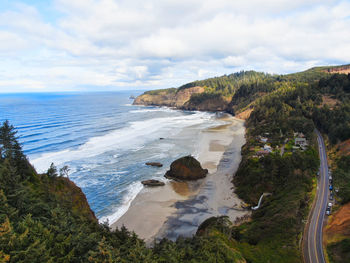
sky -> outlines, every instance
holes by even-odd
[[[0,93],[15,92],[94,91],[149,89],[177,87],[190,81],[228,74],[243,70],[253,70],[281,74],[301,71],[314,66],[346,64],[350,64],[350,1],[320,0],[143,0],[0,0]]]

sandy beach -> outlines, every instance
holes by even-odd
[[[209,172],[208,176],[204,179],[193,182],[178,182],[167,180],[165,186],[156,188],[145,187],[132,202],[127,212],[115,222],[111,226],[112,230],[123,225],[148,242],[164,237],[175,239],[180,235],[185,236],[193,235],[200,223],[211,216],[228,215],[232,221],[248,212],[240,208],[241,200],[233,193],[232,176],[237,169],[241,159],[240,149],[245,142],[244,134],[245,132],[243,121],[232,117],[226,114],[223,119],[227,124],[204,130],[200,136],[198,151],[194,155],[200,162],[203,168],[207,168]]]

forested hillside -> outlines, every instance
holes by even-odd
[[[250,262],[297,262],[301,261],[300,244],[305,220],[312,202],[318,166],[318,158],[317,147],[313,130],[317,128],[328,137],[331,144],[335,145],[350,138],[350,94],[349,85],[350,75],[340,74],[328,74],[334,72],[340,72],[350,66],[320,67],[297,73],[286,75],[272,75],[254,72],[243,72],[201,81],[197,81],[181,86],[178,91],[197,86],[205,86],[205,92],[192,95],[190,99],[182,108],[201,109],[205,101],[219,101],[222,96],[231,96],[231,100],[226,106],[225,110],[234,114],[246,111],[251,114],[246,123],[247,131],[247,143],[242,150],[242,161],[238,171],[233,181],[236,187],[236,193],[251,206],[256,205],[262,193],[270,193],[259,210],[253,212],[251,222],[232,228],[233,234],[239,248],[245,258]],[[335,199],[344,204],[349,202],[349,182],[348,156],[340,156],[334,162],[334,183],[340,189]],[[300,133],[309,143],[305,148],[295,144],[295,140]],[[332,251],[337,254],[340,250],[336,244],[332,244]],[[350,242],[342,241],[338,246],[344,246]],[[264,150],[265,146],[269,151]]]
[[[0,262],[272,262],[301,262],[300,245],[305,220],[311,204],[318,166],[318,155],[313,131],[316,127],[328,137],[331,146],[350,139],[350,74],[328,74],[323,67],[303,72],[284,76],[252,72],[242,72],[218,78],[194,82],[169,92],[176,95],[181,91],[203,85],[205,91],[198,94],[191,94],[184,107],[200,105],[216,105],[227,101],[226,110],[235,113],[248,109],[252,111],[246,123],[247,131],[247,142],[242,151],[242,161],[233,181],[236,193],[250,206],[255,206],[263,193],[268,193],[260,208],[253,211],[250,219],[242,219],[242,224],[234,225],[225,218],[211,218],[201,225],[195,237],[185,239],[181,238],[174,242],[164,240],[147,249],[144,242],[125,228],[111,232],[107,226],[98,223],[81,190],[65,176],[64,170],[58,172],[53,164],[45,174],[38,174],[28,162],[17,140],[15,130],[7,121],[0,127]],[[334,182],[339,191],[335,197],[340,204],[347,204],[350,198],[349,154],[338,154],[333,163]],[[345,238],[329,245],[332,261],[349,256],[349,238]],[[167,90],[148,92],[151,96],[167,93]],[[209,100],[215,100],[217,104],[202,104]]]
[[[85,196],[77,186],[67,178],[57,172],[53,164],[46,174],[38,174],[29,163],[24,155],[16,138],[15,129],[5,121],[0,129],[0,262],[125,262],[246,262],[226,235],[219,233],[202,237],[196,237],[189,239],[180,239],[176,242],[162,241],[152,249],[146,247],[144,242],[124,228],[111,232],[107,226],[98,223],[86,200]]]
[[[227,111],[231,113],[239,113],[251,107],[250,103],[267,94],[282,87],[289,87],[301,83],[310,83],[315,82],[328,75],[330,70],[336,70],[346,66],[341,66],[337,67],[317,67],[301,72],[285,75],[273,75],[265,73],[252,71],[243,71],[227,75],[201,80],[194,81],[187,84],[183,85],[176,89],[175,88],[149,91],[139,96],[134,102],[134,104],[149,105],[158,105],[174,107],[190,110]],[[177,99],[177,94],[185,92],[197,87],[197,90],[180,102],[182,103],[174,103]],[[198,89],[200,86],[203,89]]]
[[[298,262],[301,258],[300,245],[304,224],[313,196],[312,190],[315,186],[315,176],[319,165],[318,160],[317,147],[313,130],[317,128],[327,135],[330,141],[334,145],[350,138],[350,92],[349,87],[350,75],[335,74],[326,76],[318,81],[311,81],[299,79],[289,83],[289,87],[281,87],[254,102],[254,110],[247,121],[247,142],[242,151],[243,159],[234,179],[237,194],[251,205],[256,204],[262,193],[272,193],[265,200],[261,209],[253,212],[252,221],[235,228],[236,238],[240,240],[239,245],[244,257],[252,262]],[[336,200],[344,204],[349,202],[350,185],[348,179],[350,179],[348,156],[342,156],[334,160],[336,169],[334,175],[334,181],[340,191],[336,194]],[[343,247],[347,245],[347,253],[343,250],[341,258],[349,257],[350,251],[349,242],[344,239],[338,245]],[[303,135],[308,142],[308,147],[299,147],[294,140]],[[266,143],[271,147],[271,152],[259,154]],[[340,250],[336,243],[331,245],[333,253],[337,254]]]

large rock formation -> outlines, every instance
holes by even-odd
[[[207,175],[208,171],[208,170],[202,168],[200,163],[194,157],[190,156],[186,156],[176,160],[171,164],[170,168],[171,169],[166,172],[165,177],[169,179],[190,180],[195,180],[203,178]]]

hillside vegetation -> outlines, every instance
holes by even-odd
[[[151,105],[158,105],[174,107],[191,110],[226,111],[233,113],[238,113],[246,109],[244,107],[251,107],[250,103],[263,96],[273,91],[282,87],[287,87],[298,82],[303,83],[307,83],[316,82],[320,79],[329,75],[328,71],[342,69],[348,66],[340,66],[338,67],[317,67],[301,72],[285,75],[273,75],[265,73],[252,71],[243,71],[227,75],[201,80],[194,81],[187,84],[183,85],[176,89],[175,88],[149,91],[141,95],[135,100],[134,104]],[[195,87],[202,87],[204,90],[198,90],[179,103],[173,103],[167,99],[170,97],[175,97],[175,94],[183,92]]]
[[[111,232],[106,225],[99,224],[80,189],[67,178],[57,172],[53,164],[45,174],[38,174],[28,162],[17,140],[14,128],[6,121],[0,129],[0,262],[190,262],[301,262],[300,243],[304,225],[311,203],[319,164],[314,131],[315,127],[328,136],[331,144],[337,144],[350,138],[350,75],[327,73],[326,68],[315,68],[304,72],[287,75],[272,75],[249,71],[187,84],[177,89],[146,92],[140,100],[141,103],[147,94],[147,105],[165,105],[152,101],[154,95],[161,102],[163,95],[170,104],[175,97],[179,108],[223,110],[235,113],[250,109],[251,113],[246,123],[247,133],[247,142],[242,149],[242,161],[233,180],[236,193],[250,206],[255,206],[261,194],[269,193],[258,210],[253,210],[251,220],[242,219],[242,224],[236,226],[223,217],[208,219],[201,225],[193,238],[180,238],[175,242],[164,239],[150,248],[133,233],[124,228]],[[336,196],[337,201],[344,204],[350,202],[349,167],[349,155],[339,155],[334,161],[334,184],[339,190]],[[349,256],[349,239],[345,238],[328,245],[330,258],[334,263]],[[305,138],[307,145],[295,144],[298,137]],[[325,98],[333,102],[325,104]]]
[[[254,102],[254,110],[247,121],[247,143],[242,150],[243,159],[234,179],[237,194],[249,204],[255,205],[263,192],[273,194],[266,198],[261,208],[252,214],[252,221],[236,228],[236,235],[240,241],[239,246],[244,257],[250,262],[299,262],[301,257],[299,244],[303,229],[312,198],[312,191],[316,173],[319,166],[317,150],[313,130],[317,128],[327,135],[332,143],[338,143],[350,138],[350,91],[349,87],[350,75],[335,74],[326,76],[318,81],[304,82],[289,82],[290,87],[281,87]],[[334,173],[334,182],[339,191],[335,197],[344,204],[350,201],[349,196],[350,191],[349,178],[350,164],[348,156],[343,156],[336,160],[336,169]],[[329,246],[333,254],[333,258],[341,259],[349,256],[350,251],[347,238]],[[272,152],[261,156],[257,155],[257,150],[265,144],[261,142],[261,137],[266,137],[267,143],[271,146]],[[306,148],[295,147],[296,132],[305,136],[309,144]],[[331,108],[326,105],[321,105],[323,96],[329,96],[337,100],[337,104]]]
[[[337,67],[318,67],[302,72],[285,75],[272,75],[254,72],[243,72],[201,81],[196,81],[182,86],[177,90],[182,90],[195,86],[205,86],[205,92],[193,95],[183,108],[200,109],[204,102],[210,100],[217,100],[224,96],[231,96],[231,101],[225,106],[225,110],[234,114],[249,110],[250,115],[246,122],[247,132],[247,142],[242,151],[242,161],[233,181],[235,185],[237,194],[246,202],[252,206],[256,205],[262,193],[272,193],[264,201],[261,209],[253,212],[251,221],[231,229],[237,246],[247,261],[252,262],[301,262],[301,256],[299,247],[305,222],[313,197],[312,189],[314,189],[316,181],[316,173],[319,165],[316,141],[313,130],[317,128],[328,137],[331,143],[335,144],[350,138],[350,75],[329,73],[346,71],[350,66],[339,66]],[[334,173],[334,185],[339,188],[338,200],[343,204],[348,203],[350,190],[349,185],[348,167],[349,161],[348,156],[337,158]],[[304,149],[295,146],[295,133],[302,133],[308,141],[308,147]],[[345,247],[346,241],[332,244],[333,258],[339,258],[336,254],[341,250],[337,246]],[[266,143],[272,148],[271,152],[259,154]],[[264,136],[267,142],[260,141]]]
[[[104,262],[217,262],[246,262],[241,255],[225,235],[219,233],[215,235],[185,239],[180,239],[176,242],[164,240],[151,249],[146,247],[144,241],[139,239],[136,235],[124,228],[110,232],[108,226],[99,224],[90,208],[84,195],[80,189],[66,177],[60,176],[52,165],[46,174],[38,174],[29,163],[24,155],[16,138],[14,128],[5,121],[0,129],[0,262]]]

